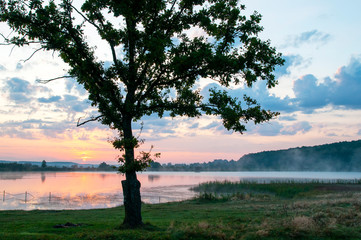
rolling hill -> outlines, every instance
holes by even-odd
[[[244,155],[236,163],[237,169],[247,171],[256,171],[258,170],[263,171],[267,170],[268,171],[361,171],[361,140],[335,143],[309,147],[301,147],[275,151],[266,151]]]

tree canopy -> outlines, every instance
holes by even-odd
[[[258,34],[263,30],[260,25],[261,15],[256,12],[248,18],[243,15],[244,6],[235,0],[129,0],[120,1],[100,0],[86,0],[77,8],[78,2],[69,0],[50,1],[34,0],[0,0],[0,20],[8,24],[15,32],[12,36],[4,37],[6,43],[21,46],[36,44],[42,49],[56,52],[69,67],[68,76],[73,78],[89,92],[89,99],[92,105],[98,108],[99,115],[87,121],[98,120],[119,132],[119,138],[114,140],[113,146],[126,153],[119,160],[124,163],[119,170],[126,173],[127,181],[123,183],[123,191],[133,194],[133,190],[138,191],[140,186],[137,182],[135,172],[143,169],[150,163],[151,153],[143,152],[136,158],[133,150],[141,143],[132,133],[132,122],[139,120],[145,115],[157,114],[161,118],[166,112],[173,116],[199,117],[204,114],[220,116],[226,129],[241,132],[246,130],[245,123],[252,121],[257,124],[271,119],[278,114],[261,108],[257,101],[246,96],[241,100],[230,96],[224,89],[211,88],[208,96],[203,96],[195,84],[203,78],[212,79],[222,87],[243,86],[251,87],[256,80],[265,80],[269,88],[278,84],[272,73],[276,65],[282,64],[283,60],[269,42],[259,39]],[[107,64],[97,59],[96,48],[87,37],[87,28],[91,28],[107,44],[111,59],[111,64]],[[126,211],[125,222],[131,225],[139,224],[140,211],[127,214],[127,204],[133,201],[124,192]],[[126,218],[131,215],[136,215],[139,219],[134,223]],[[192,36],[192,32],[199,33]]]

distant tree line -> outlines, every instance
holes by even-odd
[[[217,159],[213,161],[206,163],[202,163],[180,164],[170,164],[172,163],[165,164],[161,164],[157,162],[152,162],[147,170],[148,171],[192,171],[196,172],[203,171],[234,171],[235,165],[236,167],[237,162],[233,160],[229,161],[227,160]]]
[[[9,163],[0,163],[0,172],[9,171],[116,171],[116,167],[111,165],[109,165],[104,162],[103,162],[97,167],[84,167],[80,165],[75,164],[69,167],[64,166],[60,167],[56,166],[48,166],[45,160],[43,160],[41,164],[42,165],[38,165],[27,163],[24,164],[22,163],[13,162]]]
[[[230,161],[217,159],[211,162],[205,163],[179,164],[161,164],[154,162],[148,170],[149,171],[229,171],[361,171],[361,140],[356,141],[346,142],[341,142],[310,147],[300,147],[283,150],[259,152],[245,155],[237,161],[232,160]]]

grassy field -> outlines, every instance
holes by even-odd
[[[143,205],[143,219],[145,223],[143,228],[130,230],[121,228],[121,222],[123,218],[123,211],[122,207],[95,210],[51,211],[38,210],[32,211],[0,211],[0,239],[128,239],[252,239],[361,239],[361,185],[357,183],[338,183],[334,184],[316,183],[274,183],[266,184],[242,183],[232,186],[232,192],[228,182],[222,183],[207,183],[209,187],[217,188],[217,191],[205,191],[204,185],[199,198],[183,202],[151,205],[147,204]]]

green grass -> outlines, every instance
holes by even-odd
[[[318,194],[318,188],[339,185],[351,185],[355,186],[357,185],[361,186],[361,180],[357,179],[353,180],[340,180],[332,181],[321,181],[315,180],[306,182],[289,180],[285,181],[273,181],[261,183],[253,181],[248,181],[242,180],[238,182],[225,181],[221,182],[217,181],[202,183],[197,186],[192,188],[193,191],[199,192],[201,197],[208,197],[213,198],[209,195],[215,195],[214,199],[220,196],[222,198],[229,198],[229,196],[237,196],[241,197],[245,194],[269,194],[284,198],[291,198],[303,196],[313,194]]]
[[[315,187],[312,194],[301,194],[302,191],[292,197],[285,197],[272,193],[261,192],[237,193],[224,197],[206,192],[207,196],[183,202],[151,205],[144,204],[142,210],[143,220],[146,224],[142,228],[130,230],[121,228],[124,208],[118,207],[109,209],[49,211],[40,210],[30,211],[0,211],[0,239],[4,240],[23,239],[90,239],[94,240],[99,239],[197,239],[361,239],[361,193],[357,191],[319,191]],[[69,222],[80,226],[64,228],[54,228],[55,225],[64,224]],[[290,183],[280,187],[286,192],[290,192],[295,186]],[[225,182],[223,191],[228,188]],[[308,189],[303,188],[307,193]]]

